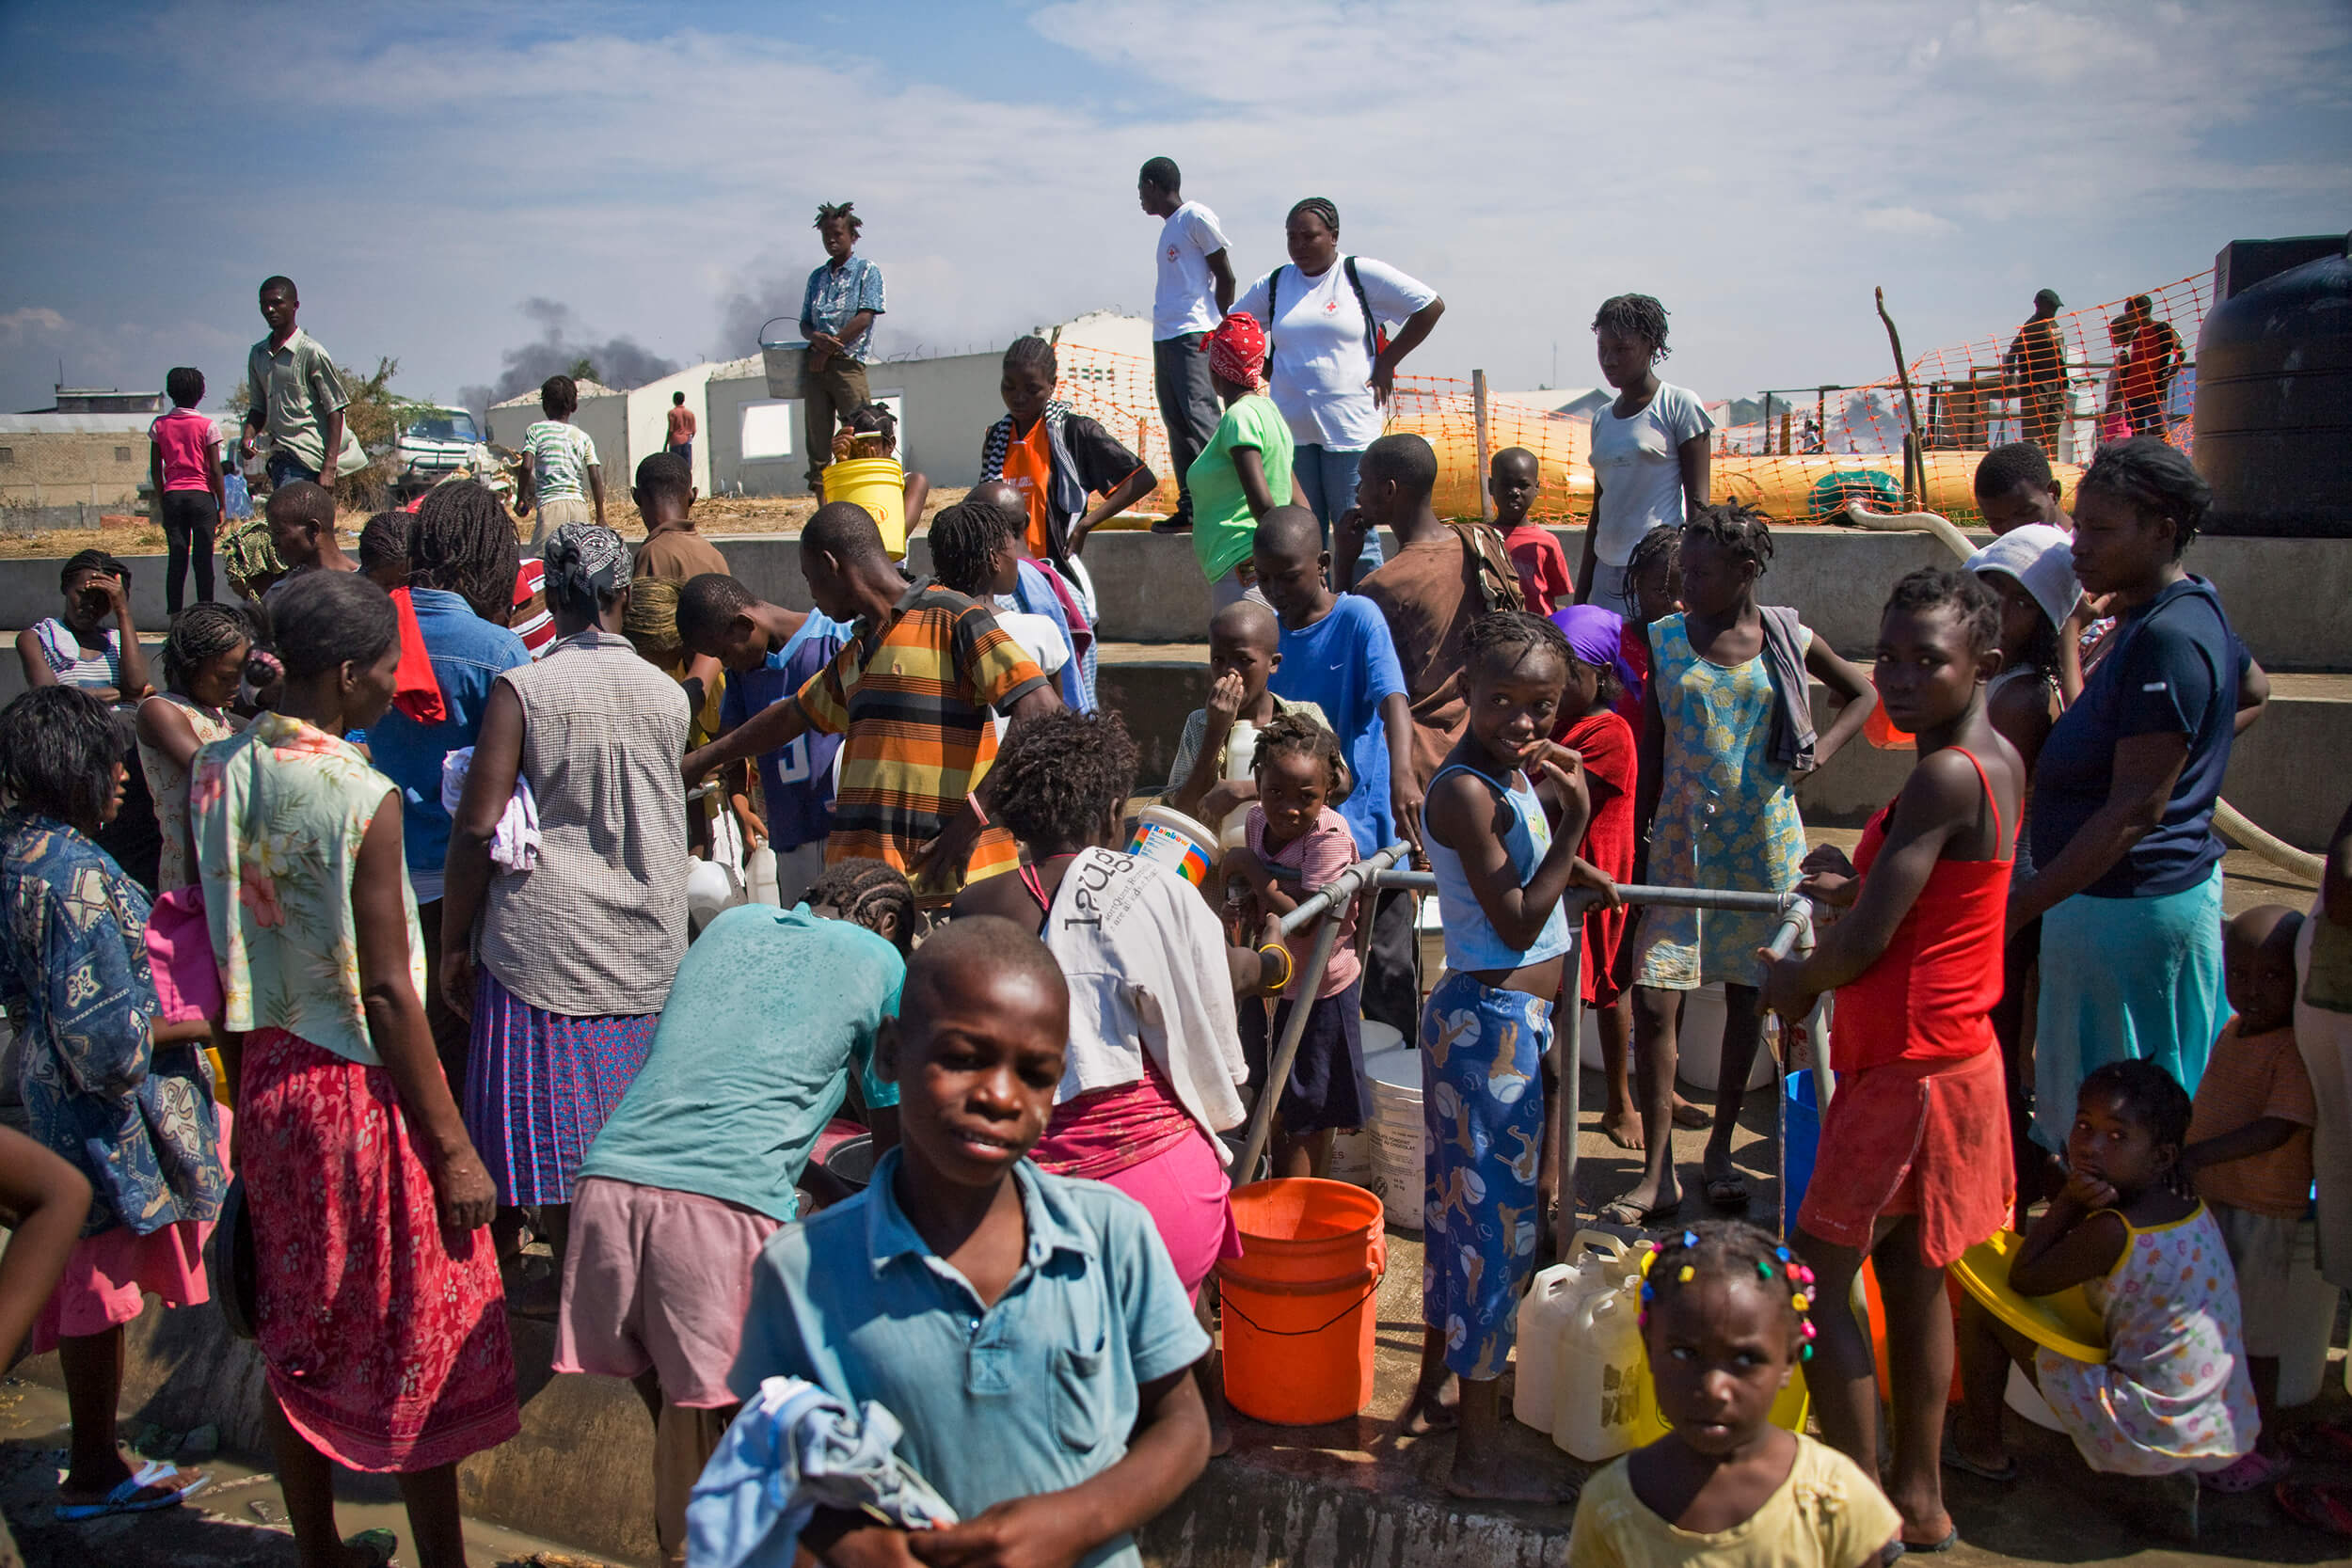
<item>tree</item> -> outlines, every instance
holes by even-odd
[[[394,392],[390,386],[400,368],[398,359],[381,356],[373,373],[364,374],[345,364],[336,368],[348,400],[344,412],[346,429],[372,459],[370,467],[340,479],[336,486],[339,501],[358,507],[373,508],[384,499],[388,477],[384,459],[409,420],[431,406]],[[251,405],[250,387],[242,379],[225,400],[230,409],[241,411]]]
[[[601,384],[601,378],[593,361],[583,355],[577,359],[564,373],[576,382],[593,382]]]

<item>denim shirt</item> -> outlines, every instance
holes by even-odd
[[[451,816],[440,803],[441,763],[450,752],[475,745],[490,694],[501,673],[531,664],[528,649],[511,629],[481,619],[462,596],[450,591],[418,588],[410,591],[417,620],[449,717],[439,723],[421,723],[390,707],[367,733],[372,761],[402,792],[405,857],[421,903],[438,899],[452,825]]]
[[[728,1384],[741,1397],[755,1395],[764,1377],[797,1375],[853,1403],[878,1401],[903,1423],[899,1452],[968,1520],[1001,1500],[1068,1489],[1122,1458],[1139,1409],[1139,1387],[1189,1367],[1210,1349],[1148,1211],[1106,1184],[1047,1175],[1025,1160],[1013,1168],[1028,1229],[1025,1260],[993,1306],[983,1307],[967,1280],[920,1237],[894,1196],[901,1153],[886,1153],[864,1194],[776,1232],[756,1261],[740,1349]],[[1140,1564],[1132,1537],[1121,1534],[1096,1546],[1082,1564]]]
[[[852,316],[865,309],[879,315],[885,310],[882,272],[874,261],[852,254],[836,269],[829,260],[813,270],[806,283],[800,324],[803,328],[837,334]],[[864,362],[870,344],[870,327],[853,340],[844,341],[842,356],[852,362]]]
[[[179,1221],[215,1219],[227,1185],[209,1077],[194,1042],[151,1046],[150,1031],[160,1011],[144,942],[150,906],[143,892],[104,850],[76,830],[44,816],[9,816],[0,849],[0,999],[23,1042],[19,1079],[31,1137],[84,1173],[94,1194],[83,1236],[124,1226],[144,1236]]]

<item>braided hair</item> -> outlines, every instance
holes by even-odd
[[[362,528],[358,539],[358,557],[361,570],[372,575],[377,568],[397,563],[405,575],[415,524],[415,516],[404,511],[389,510],[374,514]]]
[[[410,544],[411,585],[416,588],[453,592],[464,597],[478,617],[502,626],[510,620],[520,562],[514,523],[494,492],[477,480],[458,480],[436,486],[421,502]]]
[[[1596,333],[1609,330],[1647,342],[1653,358],[1661,361],[1669,356],[1667,311],[1657,298],[1645,294],[1631,293],[1612,296],[1600,304],[1591,326]]]
[[[1705,540],[1756,565],[1759,576],[1768,569],[1774,548],[1766,515],[1753,504],[1739,499],[1704,506],[1692,513],[1682,527],[1682,538]]]
[[[1340,220],[1336,206],[1329,198],[1319,197],[1311,197],[1298,201],[1289,210],[1286,220],[1304,214],[1311,214],[1319,218],[1335,237],[1340,230]]]
[[[1057,356],[1053,343],[1045,338],[1031,334],[1015,340],[1005,352],[1003,362],[1005,370],[1034,368],[1046,377],[1049,383],[1059,381]]]
[[[1979,654],[2000,645],[2000,610],[1997,596],[1974,573],[1926,566],[1909,573],[1896,583],[1883,610],[1883,615],[1899,610],[1914,615],[1935,608],[1948,608],[1965,635],[1970,652]]]
[[[171,617],[162,655],[167,689],[184,692],[185,681],[197,669],[243,643],[250,644],[255,637],[252,625],[241,608],[218,601],[205,601],[184,608]]]
[[[1678,572],[1681,538],[1681,529],[1675,524],[1661,524],[1649,530],[1635,546],[1626,563],[1625,578],[1629,583],[1638,581],[1653,565],[1661,561],[1666,563],[1670,578]]]
[[[862,220],[854,212],[852,202],[846,201],[838,203],[820,203],[813,226],[820,230],[827,221],[839,220],[846,224],[850,233],[855,237],[862,230]]]
[[[1516,673],[1531,655],[1555,657],[1565,676],[1572,652],[1564,633],[1549,621],[1524,610],[1496,610],[1477,618],[1465,632],[1462,647],[1462,667],[1466,673],[1474,673],[1490,667],[1503,673]]]
[[[2189,1095],[2166,1069],[2152,1060],[2131,1058],[2105,1064],[2085,1075],[2077,1090],[2078,1102],[2096,1093],[2115,1096],[2125,1115],[2146,1126],[2157,1147],[2172,1146],[2175,1161],[2160,1174],[2159,1181],[2188,1196],[2191,1190],[2178,1163],[2178,1155],[2186,1145],[2193,1106]]]
[[[941,511],[930,527],[931,557],[936,577],[947,589],[983,600],[991,596],[995,560],[1020,531],[1018,522],[1003,509],[986,502],[966,500]]]
[[[1702,1277],[1732,1278],[1753,1275],[1765,1285],[1767,1298],[1777,1302],[1804,1361],[1812,1357],[1816,1327],[1810,1317],[1815,1273],[1768,1232],[1742,1220],[1708,1220],[1652,1243],[1643,1258],[1640,1324],[1645,1335],[1660,1303],[1672,1300],[1682,1289]]]
[[[2203,525],[2211,507],[2212,490],[2183,451],[2155,436],[2142,436],[2101,447],[2076,485],[2077,503],[2086,492],[2104,492],[2132,506],[2137,513],[2162,519],[2173,531],[2173,559],[2178,560]]]
[[[1311,716],[1296,710],[1279,712],[1259,731],[1251,764],[1253,775],[1279,755],[1305,755],[1322,763],[1327,770],[1327,803],[1336,804],[1349,793],[1351,783],[1343,752],[1333,732]]]
[[[989,777],[998,814],[1024,846],[1059,852],[1087,844],[1131,794],[1137,765],[1137,751],[1121,718],[1105,708],[1088,715],[1063,709],[1017,722],[1006,737]]]
[[[844,918],[881,935],[883,916],[897,916],[895,942],[902,955],[912,950],[917,928],[916,903],[906,876],[882,861],[863,857],[850,857],[827,865],[807,890],[803,901],[813,907],[823,903],[840,911]]]

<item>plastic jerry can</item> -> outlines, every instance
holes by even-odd
[[[1564,1343],[1568,1323],[1581,1295],[1580,1270],[1576,1264],[1563,1263],[1542,1271],[1534,1279],[1516,1314],[1516,1368],[1512,1409],[1518,1421],[1549,1435],[1553,1429]]]
[[[1588,1297],[1575,1315],[1564,1342],[1552,1435],[1555,1445],[1585,1463],[1598,1463],[1626,1451],[1641,1440],[1644,1357],[1639,1324],[1639,1275],[1635,1274],[1615,1288]]]

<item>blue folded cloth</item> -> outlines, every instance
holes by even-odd
[[[769,1377],[734,1420],[694,1487],[687,1512],[691,1568],[792,1568],[801,1531],[819,1507],[860,1513],[905,1529],[930,1529],[958,1523],[958,1515],[929,1483],[894,1453],[903,1429],[897,1418],[878,1402],[867,1402],[858,1410],[805,1380]]]

